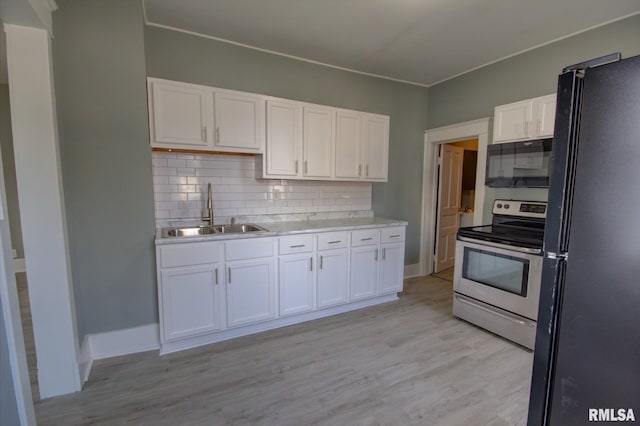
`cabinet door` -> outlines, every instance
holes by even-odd
[[[362,161],[361,157],[362,141],[362,114],[352,111],[346,111],[338,110],[336,117],[336,132],[335,155],[335,174],[336,178],[360,178],[362,171]]]
[[[299,103],[283,101],[269,100],[267,103],[267,130],[266,153],[266,174],[278,176],[300,176],[300,141],[302,129],[301,120],[301,108]]]
[[[293,255],[281,256],[279,259],[279,311],[281,316],[300,313],[309,311],[314,308],[314,289],[313,258],[311,253],[300,255]]]
[[[304,155],[303,172],[303,176],[317,178],[331,178],[332,174],[332,158],[335,135],[335,110],[327,108],[304,106],[303,129],[303,151]]]
[[[370,114],[364,115],[364,137],[363,141],[364,145],[364,178],[374,180],[387,180],[388,151],[389,137],[389,117]]]
[[[523,101],[495,107],[494,124],[494,135],[493,142],[505,142],[529,139],[534,133],[533,124],[531,123],[533,111],[533,104],[532,100]]]
[[[164,269],[161,272],[161,309],[160,316],[163,340],[167,341],[214,331],[221,328],[219,280],[219,264]]]
[[[207,118],[209,113],[208,101],[211,91],[200,86],[174,82],[149,80],[149,105],[151,142],[152,146],[202,149],[208,147]]]
[[[232,262],[227,264],[227,304],[228,326],[232,327],[267,320],[275,317],[275,295],[274,262],[273,257],[257,260]]]
[[[320,308],[343,304],[348,301],[348,251],[344,249],[322,251],[318,253],[317,293],[317,306]]]
[[[537,115],[536,125],[537,137],[542,138],[549,137],[553,137],[554,132],[556,105],[556,95],[554,94],[541,97],[536,99],[536,117]]]
[[[350,300],[353,301],[367,298],[375,296],[377,291],[378,271],[378,264],[379,250],[377,246],[365,246],[363,247],[352,248],[351,252],[350,275]]]
[[[263,123],[264,117],[263,98],[256,95],[235,92],[217,91],[214,94],[215,128],[215,134],[214,143],[215,147],[228,151],[245,152],[262,152],[263,140]]]
[[[403,287],[404,263],[404,244],[383,244],[381,250],[379,284],[378,294],[396,293],[402,291]]]

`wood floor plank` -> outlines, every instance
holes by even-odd
[[[451,316],[452,282],[436,277],[405,280],[405,291],[398,301],[160,357],[156,351],[97,361],[83,392],[36,402],[38,424],[65,425],[95,424],[192,425],[422,425],[525,425],[533,354],[523,348]]]

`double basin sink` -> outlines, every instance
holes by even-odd
[[[162,231],[162,237],[165,238],[177,237],[200,236],[220,234],[240,234],[251,233],[268,232],[268,230],[256,224],[235,224],[231,225],[216,225],[184,227],[180,227],[164,228]]]

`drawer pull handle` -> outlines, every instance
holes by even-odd
[[[320,256],[320,269],[323,269],[323,256]]]
[[[230,285],[231,281],[231,269],[232,268],[228,267],[228,282]]]
[[[305,247],[305,244],[301,244],[297,245],[291,245],[290,248],[300,248]]]
[[[378,250],[376,247],[375,254],[375,259],[373,260],[378,261]]]
[[[382,259],[383,261],[386,260],[386,248],[383,248],[382,251]]]
[[[341,242],[341,240],[337,240],[333,241],[329,241],[328,244],[336,244]]]
[[[389,238],[397,238],[401,236],[402,235],[390,235]]]
[[[313,269],[313,257],[310,257],[310,270],[312,273]]]
[[[218,268],[215,268],[215,283],[217,286],[219,282],[218,279]]]
[[[373,239],[373,237],[368,237],[370,238],[363,238],[359,240],[361,241],[368,241]]]

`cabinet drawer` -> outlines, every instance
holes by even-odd
[[[406,229],[403,225],[402,227],[398,227],[386,228],[381,229],[381,243],[388,243],[401,242],[405,241],[405,233]]]
[[[344,248],[348,246],[348,232],[330,232],[328,233],[324,233],[318,234],[318,250],[326,250],[331,249]]]
[[[379,229],[367,229],[366,230],[354,231],[351,234],[351,246],[354,247],[368,245],[374,245],[378,244],[379,240]]]
[[[285,254],[300,253],[308,252],[312,251],[313,247],[313,234],[304,234],[302,235],[297,235],[279,238],[279,254],[281,255]]]
[[[225,252],[227,261],[265,257],[269,257],[274,255],[274,238],[250,238],[252,239],[247,239],[227,241],[225,244]]]
[[[220,251],[221,243],[217,242],[205,242],[203,243],[193,243],[169,245],[160,247],[159,253],[160,255],[160,264],[162,268],[181,266],[186,266],[211,263],[220,262]]]

